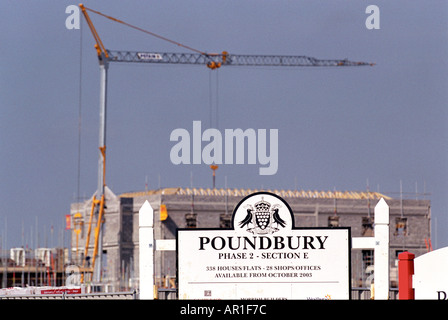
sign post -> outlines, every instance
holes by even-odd
[[[389,271],[389,207],[384,199],[382,198],[375,207],[375,226],[374,230],[375,234],[374,263],[374,274],[375,296],[375,300],[387,300],[389,297],[389,278],[390,280]]]
[[[375,237],[356,237],[352,238],[352,249],[374,249],[374,299],[379,300],[386,300],[389,296],[389,218],[389,207],[384,199],[382,197],[375,207],[374,233]]]
[[[145,202],[139,211],[139,277],[140,299],[154,299],[154,241],[153,218],[153,209],[148,201]]]
[[[292,210],[284,200],[275,194],[264,192],[257,192],[243,199],[235,208],[232,219],[232,229],[178,229],[177,240],[179,299],[303,299],[307,300],[326,299],[350,299],[351,284],[350,277],[350,228],[295,228]]]

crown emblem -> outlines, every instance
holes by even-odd
[[[262,201],[256,202],[254,206],[255,206],[257,212],[269,212],[269,210],[271,206],[271,204],[263,199],[263,196],[261,200]]]

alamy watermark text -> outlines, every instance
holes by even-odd
[[[182,128],[173,129],[170,136],[170,141],[178,142],[171,148],[170,155],[171,162],[176,165],[183,164],[199,164],[203,163],[208,165],[215,164],[244,164],[247,157],[247,164],[256,164],[260,164],[259,175],[275,175],[278,169],[278,129],[269,129],[269,155],[267,150],[268,138],[268,129],[260,129],[256,130],[251,128],[245,130],[239,129],[224,129],[224,136],[218,129],[212,128],[207,129],[202,132],[202,128],[201,121],[193,121],[192,134],[187,130]],[[208,143],[203,146],[203,141]]]

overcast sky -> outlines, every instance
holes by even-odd
[[[174,165],[170,159],[170,151],[175,143],[169,140],[172,130],[183,128],[192,133],[193,120],[201,121],[203,128],[232,129],[278,129],[278,170],[275,175],[259,176],[259,165],[221,165],[217,171],[217,187],[224,187],[225,176],[229,188],[246,188],[365,191],[369,182],[371,190],[399,197],[400,180],[406,193],[427,192],[432,205],[433,246],[448,246],[447,61],[447,1],[441,1],[349,1],[345,0],[305,1],[224,0],[160,1],[85,1],[84,5],[203,51],[244,54],[306,55],[322,59],[345,59],[377,63],[375,67],[333,68],[223,67],[213,72],[203,66],[169,65],[152,65],[112,63],[109,70],[107,135],[107,185],[116,193],[144,190],[146,181],[150,189],[161,187],[190,187],[212,187],[212,173],[207,165]],[[67,6],[78,3],[70,1],[20,1],[2,0],[0,4],[0,189],[0,232],[4,248],[28,244],[34,246],[37,221],[40,245],[59,245],[62,241],[64,217],[77,197],[91,197],[96,190],[99,122],[99,69],[92,36],[84,20],[80,29],[66,29]],[[132,50],[154,52],[189,52],[184,49],[110,21],[92,13],[91,17],[106,47],[112,50]],[[380,30],[366,29],[366,6],[376,4],[380,10]],[[81,154],[78,153],[78,128],[81,132]]]

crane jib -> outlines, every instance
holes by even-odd
[[[298,56],[260,55],[250,55],[224,54],[210,54],[188,53],[170,53],[118,51],[107,50],[109,57],[109,61],[116,62],[162,63],[175,64],[192,64],[207,65],[216,64],[230,66],[277,66],[296,67],[319,66],[323,67],[338,66],[370,66],[374,64],[363,62],[356,62],[345,59],[336,60],[328,60],[305,56]]]

